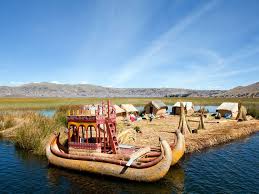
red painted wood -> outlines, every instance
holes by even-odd
[[[109,100],[106,106],[103,101],[100,106],[99,104],[95,112],[95,116],[78,115],[74,115],[70,114],[67,118],[68,122],[75,122],[96,123],[95,134],[94,138],[96,139],[96,143],[99,143],[102,147],[103,152],[108,152],[112,151],[114,154],[118,152],[119,149],[116,134],[116,111],[115,109],[111,104]],[[80,146],[79,144],[86,144],[90,145],[89,141],[88,140],[88,133],[89,129],[86,129],[86,143],[79,143],[80,141],[79,132],[78,130],[78,144],[76,144],[76,146],[81,148],[84,149],[91,149],[91,146]],[[69,128],[68,137],[69,135],[68,140],[70,142],[71,141],[70,136],[70,130]],[[78,112],[82,114],[84,114],[83,113],[82,109],[78,111],[72,111],[74,112]],[[74,147],[75,145],[73,144],[69,144],[69,145]],[[101,125],[103,125],[104,129],[101,128]]]

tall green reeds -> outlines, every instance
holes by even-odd
[[[173,104],[178,101],[191,101],[195,104],[204,105],[219,105],[223,102],[236,102],[241,101],[244,105],[248,105],[253,104],[259,105],[259,98],[203,98],[195,97],[191,98],[187,97],[188,98],[0,98],[0,110],[31,110],[50,109],[54,109],[59,107],[63,105],[74,105],[99,103],[103,100],[106,101],[109,99],[112,103],[117,104],[124,104],[144,105],[153,100],[161,100],[167,104]]]
[[[252,116],[253,117],[257,119],[259,119],[259,106],[257,105],[249,105],[251,106],[247,106],[247,114]]]
[[[15,141],[17,146],[26,150],[31,151],[35,154],[44,155],[45,153],[45,147],[51,135],[54,131],[60,132],[64,132],[64,128],[63,117],[61,117],[59,112],[55,114],[54,118],[49,118],[36,113],[31,112],[33,113],[26,114],[24,117],[26,120],[25,124],[23,125],[17,130],[16,135]]]

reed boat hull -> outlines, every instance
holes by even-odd
[[[149,167],[143,168],[135,168],[123,166],[118,164],[114,164],[105,162],[84,160],[73,159],[69,159],[64,157],[61,157],[54,153],[62,152],[61,148],[58,145],[58,136],[53,136],[49,142],[46,148],[46,155],[50,163],[56,166],[69,169],[99,174],[111,176],[126,179],[135,181],[152,182],[159,180],[164,177],[167,173],[172,163],[172,152],[169,144],[164,140],[161,141],[161,148],[163,151],[163,155],[161,161],[154,165]]]
[[[176,131],[177,141],[176,145],[174,145],[170,144],[172,155],[172,159],[171,166],[175,165],[183,156],[185,152],[185,139],[183,134],[178,130]]]

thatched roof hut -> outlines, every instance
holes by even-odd
[[[122,117],[126,116],[126,111],[119,106],[115,104],[116,105],[113,105],[115,109],[116,113],[117,118],[118,117]]]
[[[144,110],[146,114],[162,115],[165,114],[168,108],[167,105],[166,105],[160,100],[157,100],[149,102],[146,106],[145,104]]]
[[[136,113],[139,111],[131,104],[121,104],[121,108],[124,110],[125,110],[126,113]]]
[[[182,102],[183,106],[184,106],[185,112],[188,115],[192,115],[194,112],[194,107],[192,102]],[[181,104],[180,102],[176,102],[172,107],[172,114],[175,115],[180,115],[181,111]]]
[[[215,110],[220,113],[223,117],[227,115],[225,114],[231,114],[232,119],[233,118],[236,118],[238,113],[238,103],[224,102]]]

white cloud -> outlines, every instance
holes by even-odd
[[[235,82],[238,82],[237,75],[246,74],[253,72],[259,72],[259,68],[258,64],[256,65],[247,64],[245,65],[236,65],[239,61],[257,53],[259,51],[257,46],[251,47],[244,46],[244,47],[225,58],[216,53],[216,51],[208,50],[201,50],[203,54],[207,55],[211,59],[210,63],[205,64],[191,65],[186,72],[180,68],[174,70],[173,76],[170,76],[171,72],[168,72],[168,75],[162,75],[166,78],[164,82],[173,85],[177,80],[181,81],[177,82],[178,86],[176,87],[185,87],[192,84],[192,88],[199,89],[201,88],[206,89],[217,89],[225,87],[227,80],[232,79],[235,75]]]
[[[176,25],[171,27],[168,31],[163,34],[157,39],[153,41],[150,45],[141,55],[137,56],[124,65],[123,66],[122,70],[118,74],[117,78],[114,80],[113,85],[120,85],[120,84],[130,80],[131,79],[138,73],[145,71],[146,68],[149,68],[154,66],[159,65],[159,64],[157,60],[159,59],[155,58],[158,52],[160,51],[170,43],[173,39],[176,39],[178,35],[183,32],[187,28],[196,21],[207,12],[213,8],[218,2],[219,1],[211,1],[200,9],[195,11],[186,17],[177,24]]]
[[[86,81],[79,81],[79,84],[88,84],[88,82]]]
[[[219,78],[222,77],[228,77],[236,75],[248,73],[256,71],[259,71],[259,67],[258,67],[254,66],[256,67],[245,68],[239,69],[235,69],[227,71],[224,71],[210,76],[213,77]]]
[[[57,84],[64,84],[62,82],[58,81],[50,81],[50,83]]]
[[[24,82],[14,81],[10,81],[8,85],[11,86],[20,86],[26,84],[28,84],[28,82]]]

